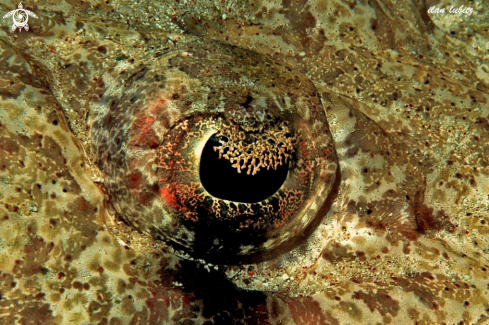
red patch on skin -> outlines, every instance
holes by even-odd
[[[156,136],[152,127],[156,120],[153,116],[141,116],[136,120],[134,124],[134,128],[135,134],[132,141],[130,143],[134,146],[138,146],[145,147],[154,148],[158,146],[158,137]]]
[[[140,185],[142,181],[142,177],[141,173],[137,172],[129,176],[129,188],[133,189],[138,190],[140,189]]]
[[[142,123],[141,128],[141,132],[145,134],[151,132],[151,131],[150,127],[154,124],[155,120],[155,118],[151,116],[141,117]]]
[[[168,204],[172,207],[176,209],[179,207],[178,203],[174,195],[166,188],[160,188],[159,190],[162,200]]]

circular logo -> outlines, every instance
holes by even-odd
[[[27,24],[28,20],[28,16],[27,12],[23,9],[17,9],[13,15],[13,21],[16,27],[17,27],[20,29],[21,29],[28,25]]]
[[[15,31],[18,27],[21,32],[23,27],[27,32],[29,29],[29,27],[27,23],[28,21],[28,17],[31,16],[35,18],[38,18],[34,13],[28,10],[24,9],[22,3],[18,4],[18,9],[10,11],[10,12],[3,16],[3,18],[6,18],[12,16],[13,20],[12,31]]]

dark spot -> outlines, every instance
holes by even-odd
[[[365,303],[372,312],[376,310],[383,316],[389,314],[393,316],[397,316],[399,309],[400,311],[399,301],[395,300],[389,295],[388,295],[386,290],[382,289],[378,289],[376,293],[374,293],[371,291],[364,292],[363,290],[357,291],[353,293],[352,298],[356,299],[361,300]]]
[[[417,229],[420,233],[425,234],[433,230],[437,231],[441,230],[445,230],[449,232],[454,232],[455,226],[451,222],[449,217],[445,213],[443,210],[437,211],[435,215],[433,208],[430,208],[424,204],[424,190],[417,193],[414,199],[414,204],[412,205],[416,218],[417,225]]]
[[[200,266],[189,261],[183,261],[182,271],[175,275],[175,280],[183,284],[183,293],[189,292],[198,300],[203,300],[202,309],[197,311],[204,318],[213,320],[212,324],[269,324],[266,297],[263,293],[255,291],[249,291],[240,289],[224,277],[218,272],[211,269],[210,272]],[[155,287],[154,294],[156,299],[147,301],[157,303],[158,293],[165,291]]]
[[[107,48],[105,46],[101,45],[102,46],[97,47],[97,51],[102,52],[100,53],[106,54],[107,52]]]

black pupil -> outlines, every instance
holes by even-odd
[[[224,158],[219,159],[219,151],[214,151],[213,147],[221,145],[219,140],[213,135],[207,142],[203,150],[200,163],[200,177],[203,187],[213,196],[221,199],[238,202],[249,203],[254,203],[259,202],[269,197],[279,190],[287,177],[288,167],[288,162],[278,166],[277,169],[269,168],[271,169],[262,168],[254,175],[247,175],[247,169],[241,169],[241,174],[233,167],[231,162]]]

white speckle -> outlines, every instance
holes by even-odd
[[[103,181],[104,180],[100,177],[96,176],[92,176],[91,178],[93,182],[98,183],[102,183]]]
[[[307,54],[303,51],[299,53],[299,56],[303,57]]]

